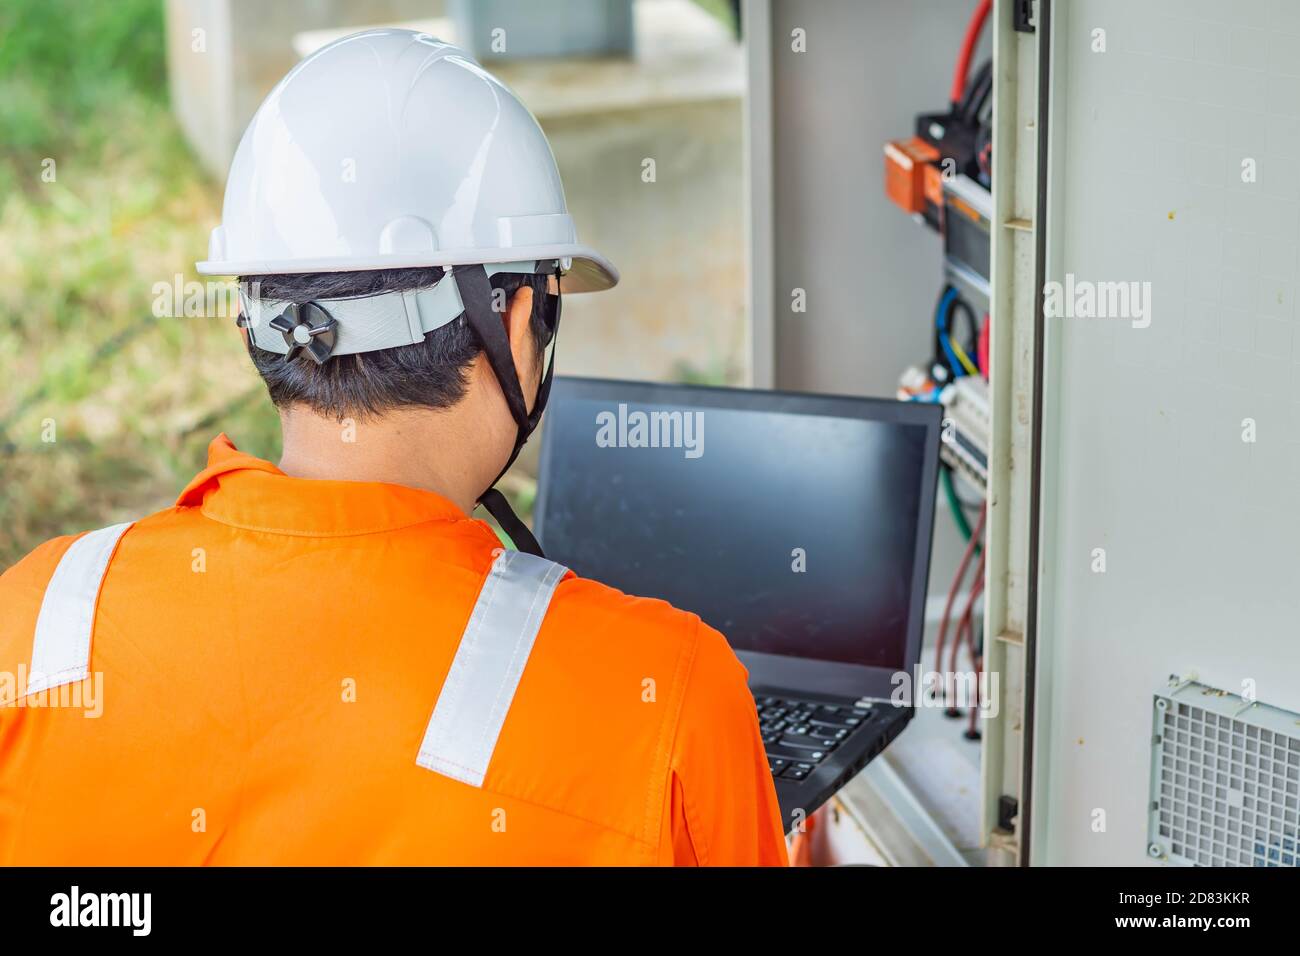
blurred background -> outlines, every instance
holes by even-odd
[[[381,23],[413,27],[467,46],[529,104],[551,140],[580,237],[619,265],[623,281],[610,293],[568,297],[556,364],[562,374],[893,396],[905,370],[934,351],[933,316],[945,269],[941,237],[900,212],[882,189],[882,145],[912,130],[918,114],[942,106],[973,0],[438,0],[5,0],[0,5],[0,571],[46,539],[138,517],[167,506],[204,463],[206,444],[223,429],[244,451],[278,461],[279,424],[233,326],[232,285],[193,272],[220,214],[226,170],[245,126],[268,91],[302,57],[339,36]],[[531,510],[539,442],[534,438],[501,486],[525,518]],[[956,561],[962,542],[951,523],[939,523],[936,561]]]
[[[467,46],[517,91],[539,118],[556,153],[580,236],[621,266],[624,281],[609,294],[567,299],[558,368],[565,373],[741,385],[747,380],[742,102],[745,81],[736,10],[728,0],[567,0],[546,8],[526,0],[113,0],[6,0],[0,7],[0,476],[0,571],[48,538],[165,508],[204,461],[206,443],[223,429],[247,452],[278,461],[279,424],[223,304],[193,270],[219,217],[226,170],[244,127],[265,94],[298,59],[334,38],[375,23],[401,23]],[[504,487],[526,513],[530,507],[538,441],[534,440]],[[508,57],[492,49],[492,28],[506,23]],[[644,180],[646,158],[655,160],[654,182]]]

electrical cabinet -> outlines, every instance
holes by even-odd
[[[1300,368],[1300,188],[1290,158],[1300,152],[1300,5],[1261,0],[995,0],[984,666],[1000,673],[1000,715],[983,729],[979,818],[989,863],[1156,865],[1221,861],[1294,866],[1296,798],[1290,747],[1300,727],[1300,406],[1289,378]],[[751,226],[755,383],[879,393],[889,388],[875,358],[857,363],[862,387],[844,388],[843,367],[886,340],[915,352],[944,250],[923,235],[903,236],[881,190],[879,174],[864,169],[857,194],[836,183],[837,225],[805,217],[827,162],[817,124],[867,127],[872,158],[887,113],[895,130],[925,103],[938,101],[947,72],[941,56],[920,57],[903,83],[871,82],[827,57],[813,68],[840,96],[856,82],[862,116],[808,112],[817,92],[808,72],[783,52],[796,24],[811,47],[830,31],[852,35],[870,64],[921,32],[939,50],[950,50],[967,9],[883,0],[850,5],[746,4],[747,23],[762,28],[757,65],[750,47]],[[1193,787],[1186,768],[1180,781],[1178,742],[1152,722],[1171,685],[1232,703],[1231,713],[1198,706],[1202,773],[1209,747],[1229,764],[1221,795],[1196,777],[1196,794],[1206,802],[1192,815],[1162,802],[1162,787]],[[841,289],[855,287],[845,276],[870,274],[879,284],[854,309],[784,315],[791,287],[816,301],[816,267],[798,264],[838,263]],[[1267,757],[1249,747],[1255,716],[1271,737]],[[932,576],[953,560],[953,542],[938,542]],[[1174,740],[1172,780],[1152,740]],[[1260,807],[1260,759],[1268,759],[1268,805]],[[1249,811],[1266,823],[1217,825]],[[832,340],[835,363],[811,357]]]

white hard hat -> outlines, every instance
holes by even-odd
[[[200,274],[247,276],[558,260],[563,292],[597,291],[617,284],[618,270],[600,254],[578,242],[552,152],[534,117],[512,92],[461,49],[414,30],[380,29],[357,33],[327,45],[298,64],[268,95],[244,133],[229,173],[221,223],[211,234],[208,259],[196,264]]]

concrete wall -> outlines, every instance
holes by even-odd
[[[741,165],[741,108],[739,98],[593,116],[542,120],[565,179],[568,201],[583,238],[605,252],[623,270],[619,287],[599,295],[570,297],[565,303],[559,367],[565,373],[654,380],[702,377],[714,382],[739,383],[744,376],[746,348]],[[647,156],[656,159],[656,183],[641,182],[642,162]]]

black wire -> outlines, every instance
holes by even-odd
[[[960,308],[965,317],[966,324],[970,334],[964,349],[968,357],[974,358],[978,354],[979,324],[974,311],[967,302],[958,295],[951,302],[948,309],[948,324],[950,337],[956,334],[951,320],[952,314]]]
[[[941,289],[931,314],[931,324],[934,330],[933,343],[933,364],[939,364],[946,367],[949,365],[946,354],[942,347],[939,325],[935,319],[938,315],[940,306],[944,298],[951,289],[950,285],[945,284]],[[955,369],[952,374],[957,374]]]
[[[970,125],[975,125],[978,115],[988,98],[991,92],[993,78],[992,63],[991,59],[981,64],[968,87],[965,95],[959,107],[959,115]]]

